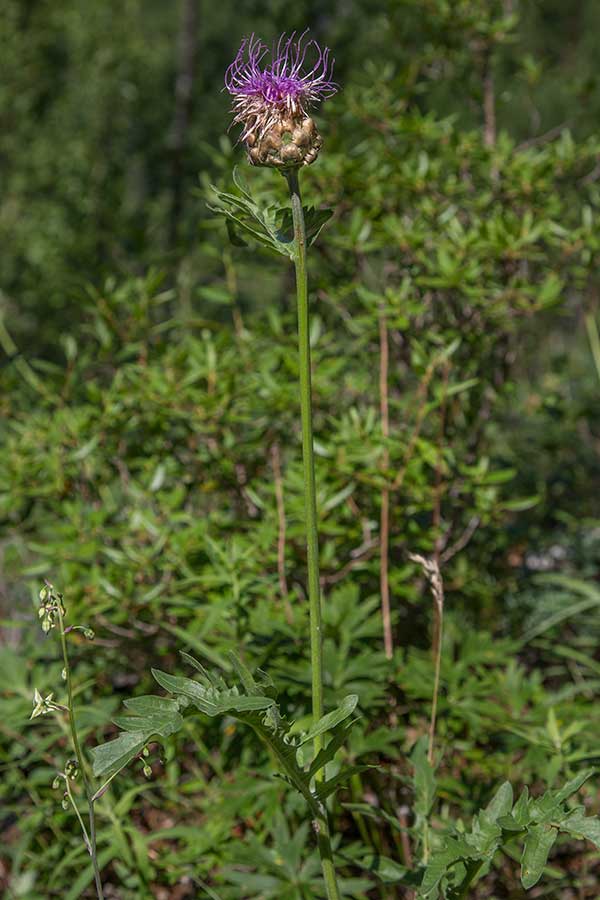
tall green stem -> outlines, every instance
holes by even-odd
[[[301,413],[308,581],[308,591],[310,614],[310,628],[313,722],[317,722],[323,715],[322,640],[318,540],[311,395],[311,368],[308,289],[306,259],[307,245],[305,224],[297,169],[290,169],[286,174],[291,200],[294,230],[294,257],[297,298]],[[340,900],[332,854],[326,808],[321,807],[315,821],[319,850],[328,900]],[[315,756],[322,748],[322,735],[315,738]]]
[[[585,323],[589,341],[598,377],[600,380],[600,338],[594,314],[590,312],[585,315]]]
[[[71,672],[67,648],[63,617],[59,601],[57,608],[60,627],[60,635],[66,681],[68,700],[68,715],[70,732],[74,750],[82,780],[88,806],[89,820],[89,839],[84,827],[83,832],[92,863],[95,883],[98,900],[104,900],[103,888],[97,859],[95,817],[94,803],[91,788],[85,768],[85,761],[79,740],[76,724],[73,700],[73,694]]]

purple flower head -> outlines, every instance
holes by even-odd
[[[258,137],[262,137],[270,128],[285,116],[294,118],[307,115],[307,109],[313,104],[333,95],[337,90],[337,85],[331,79],[334,60],[330,58],[330,49],[322,50],[313,38],[305,42],[306,31],[297,38],[295,31],[288,37],[283,33],[272,49],[270,63],[262,62],[269,52],[268,47],[253,35],[243,40],[234,60],[227,70],[225,76],[225,87],[233,97],[234,123],[243,123],[242,141],[252,132],[258,132]]]

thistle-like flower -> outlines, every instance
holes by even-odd
[[[241,140],[246,143],[250,164],[285,168],[311,164],[317,157],[322,141],[308,110],[314,104],[333,95],[338,89],[332,78],[333,60],[327,47],[323,51],[314,39],[305,40],[307,32],[297,37],[295,31],[288,38],[284,33],[273,47],[269,64],[260,65],[270,50],[254,35],[243,40],[234,61],[225,73],[225,87],[233,97],[234,124],[240,123],[242,127]]]

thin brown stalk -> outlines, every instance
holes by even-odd
[[[439,567],[443,538],[441,520],[442,480],[443,468],[443,452],[447,405],[447,390],[449,378],[449,362],[445,361],[442,382],[442,400],[440,410],[440,418],[435,475],[433,514],[433,529],[435,537],[435,558]]]
[[[340,569],[329,574],[322,575],[320,580],[322,587],[333,585],[344,579],[352,570],[369,559],[379,546],[379,542],[375,537],[349,552],[351,559]]]
[[[440,421],[434,491],[433,526],[435,538],[433,567],[428,575],[434,601],[434,623],[432,639],[432,649],[434,661],[434,686],[430,724],[428,755],[429,764],[433,764],[435,735],[441,664],[444,597],[443,579],[441,575],[440,562],[443,539],[441,523],[442,481],[443,467],[443,453],[447,403],[447,390],[449,378],[449,362],[445,361],[442,387],[443,395],[440,412]]]
[[[384,483],[381,493],[380,528],[380,587],[385,655],[390,660],[393,655],[393,640],[391,623],[389,581],[389,518],[390,490],[387,478],[390,463],[389,454],[389,387],[388,383],[389,363],[389,339],[386,315],[382,310],[379,320],[380,363],[379,376],[380,411],[383,451],[381,462],[381,466],[384,472]]]
[[[435,736],[440,679],[442,649],[443,627],[444,594],[443,581],[438,566],[436,581],[431,583],[434,605],[435,623],[433,648],[434,656],[434,685],[430,725],[428,752],[428,761],[433,765]]]
[[[455,543],[445,549],[440,556],[440,563],[444,564],[467,546],[482,521],[479,516],[472,516],[466,527]]]
[[[429,732],[428,757],[429,762],[433,765],[435,737],[441,665],[443,629],[444,587],[439,564],[435,558],[426,558],[416,554],[409,554],[409,558],[414,562],[420,565],[428,581],[434,602],[434,632],[433,641],[434,667],[434,680]]]
[[[495,98],[495,88],[491,57],[491,53],[487,52],[485,58],[483,72],[483,101],[484,123],[484,142],[486,147],[490,148],[494,146],[496,142],[496,121]]]
[[[273,472],[278,521],[277,563],[280,593],[283,600],[287,624],[293,624],[293,616],[289,598],[289,592],[286,575],[285,558],[286,530],[286,522],[280,449],[279,445],[276,441],[271,447],[271,460]]]

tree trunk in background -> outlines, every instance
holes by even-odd
[[[194,80],[198,43],[199,0],[180,0],[180,24],[177,44],[176,77],[174,99],[174,112],[168,142],[171,158],[172,202],[169,226],[169,248],[174,248],[183,206],[183,190],[185,170],[185,151],[192,107]]]

